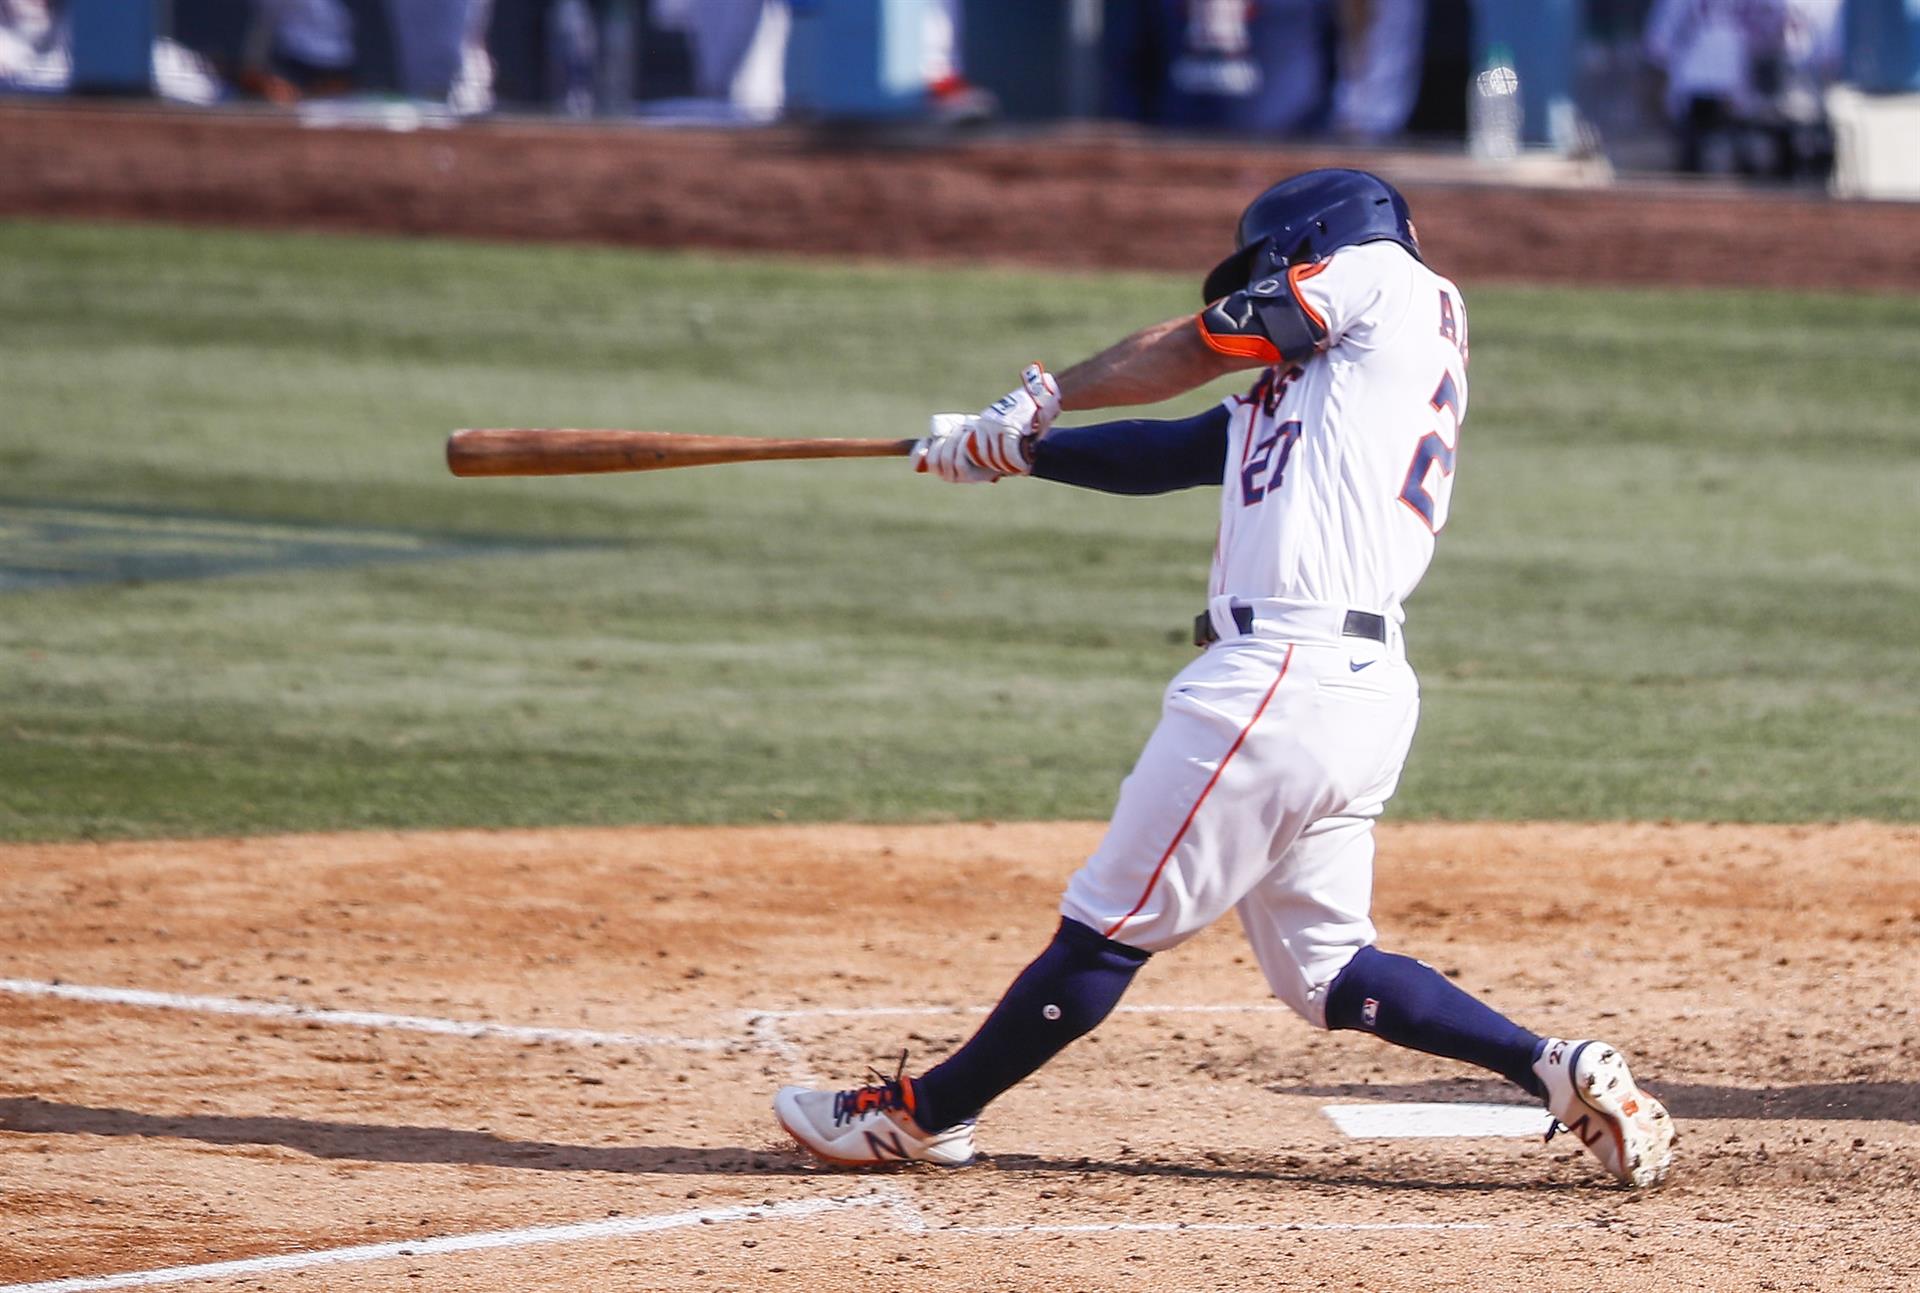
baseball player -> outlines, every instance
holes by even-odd
[[[1547,1104],[1552,1132],[1569,1128],[1621,1182],[1649,1186],[1667,1173],[1675,1133],[1664,1107],[1637,1087],[1621,1054],[1607,1043],[1537,1036],[1502,1016],[1421,961],[1379,950],[1370,916],[1374,821],[1393,792],[1415,728],[1419,689],[1403,649],[1403,604],[1420,580],[1448,514],[1461,423],[1467,408],[1468,317],[1458,288],[1425,267],[1405,200],[1386,182],[1361,171],[1320,169],[1264,191],[1241,216],[1237,249],[1205,278],[1203,312],[1147,327],[1056,377],[1031,365],[1018,388],[975,416],[937,415],[916,452],[916,469],[962,484],[1026,475],[1115,493],[1150,494],[1205,485],[1221,488],[1220,521],[1206,608],[1194,625],[1201,654],[1168,685],[1160,722],[1123,785],[1106,836],[1067,884],[1058,931],[965,1045],[930,1071],[839,1091],[784,1087],[773,1101],[777,1120],[812,1156],[842,1166],[907,1160],[958,1166],[975,1157],[974,1122],[983,1108],[1109,1014],[1142,964],[1234,909],[1273,993],[1316,1027],[1365,1030],[1395,1044],[1476,1064],[1508,1078]],[[1248,392],[1187,420],[1054,427],[1059,411],[1158,402],[1243,368],[1263,370]]]

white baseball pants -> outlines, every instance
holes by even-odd
[[[1066,887],[1061,913],[1119,942],[1151,952],[1172,948],[1234,908],[1273,993],[1315,1026],[1324,1027],[1326,989],[1355,952],[1375,941],[1371,919],[1373,824],[1397,786],[1418,716],[1418,685],[1395,625],[1386,644],[1339,634],[1344,608],[1257,603],[1275,613],[1257,618],[1252,632],[1215,642],[1169,684],[1161,720],[1123,784],[1106,836]],[[1215,626],[1231,631],[1234,624],[1216,608]]]

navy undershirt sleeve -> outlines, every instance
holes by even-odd
[[[1037,477],[1109,493],[1144,495],[1221,483],[1224,470],[1230,410],[1222,403],[1193,418],[1175,421],[1126,420],[1072,428],[1055,428],[1036,444],[1032,473]]]

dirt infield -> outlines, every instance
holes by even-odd
[[[607,243],[638,246],[1202,273],[1217,257],[1249,195],[1279,176],[1320,164],[1362,165],[1380,170],[1407,188],[1432,262],[1463,282],[1510,281],[1736,285],[1920,292],[1920,208],[1907,204],[1842,203],[1706,187],[1551,188],[1498,186],[1457,158],[1428,154],[1339,152],[1149,139],[1122,130],[908,147],[828,145],[792,130],[723,133],[488,122],[447,130],[304,129],[291,117],[98,110],[0,104],[0,213]]]
[[[1518,1138],[1349,1139],[1323,1110],[1329,1105],[1514,1100],[1512,1091],[1360,1036],[1317,1034],[1271,1005],[1236,930],[1221,927],[1147,967],[1122,1013],[988,1113],[979,1168],[863,1176],[814,1171],[775,1134],[766,1102],[785,1080],[852,1076],[908,1046],[924,1061],[947,1051],[1049,933],[1056,890],[1100,828],[1068,824],[369,835],[1,848],[0,1285],[221,1263],[208,1287],[366,1289],[1253,1289],[1909,1289],[1920,1276],[1912,1226],[1920,1191],[1920,830],[1891,826],[1399,825],[1383,831],[1379,916],[1384,936],[1537,1026],[1616,1039],[1673,1109],[1684,1135],[1675,1180],[1639,1197],[1605,1184],[1580,1150]],[[337,1013],[266,1015],[278,1001]]]

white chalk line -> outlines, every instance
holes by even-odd
[[[781,1017],[761,1014],[750,1017],[747,1022],[749,1037],[755,1046],[785,1062],[789,1079],[797,1083],[810,1084],[818,1081],[820,1076],[807,1059],[805,1051],[786,1034]]]
[[[409,1240],[149,1270],[94,1277],[73,1277],[41,1282],[0,1286],[0,1293],[81,1293],[301,1270],[318,1267],[511,1248],[623,1238],[693,1226],[757,1220],[784,1221],[830,1212],[870,1207],[896,1208],[898,1200],[884,1192],[858,1195],[788,1201],[769,1205],[739,1205],[675,1213]]]
[[[918,1235],[929,1231],[930,1225],[927,1214],[911,1192],[903,1186],[891,1181],[878,1181],[875,1186],[875,1194],[883,1200],[897,1227],[906,1233]]]
[[[1067,1235],[1196,1233],[1485,1231],[1532,1227],[1473,1222],[1342,1223],[1338,1222],[1111,1222],[1070,1224],[930,1225],[907,1190],[891,1182],[879,1182],[870,1193],[758,1205],[738,1205],[664,1214],[406,1240],[129,1272],[0,1286],[0,1293],[82,1293],[261,1275],[406,1258],[436,1257],[479,1251],[620,1239],[702,1225],[791,1220],[832,1212],[878,1207],[885,1209],[898,1229],[908,1234],[995,1237],[1026,1235]]]
[[[290,1003],[19,979],[0,979],[0,992],[21,996],[63,999],[90,1003],[279,1020],[373,1030],[397,1030],[471,1038],[488,1038],[587,1046],[664,1047],[701,1051],[722,1051],[741,1045],[737,1040],[557,1027],[527,1026],[426,1016],[322,1008]]]
[[[808,1020],[987,1014],[991,1005],[892,1005],[849,1007],[814,1007],[726,1012],[744,1023],[745,1040],[548,1026],[533,1026],[374,1011],[333,1009],[298,1003],[0,977],[0,993],[107,1005],[300,1022],[306,1024],[376,1030],[396,1030],[475,1039],[497,1039],[585,1046],[648,1047],[717,1052],[750,1045],[785,1062],[794,1081],[814,1081],[819,1075],[810,1067],[805,1050],[789,1036],[784,1025]],[[1147,1014],[1221,1014],[1282,1012],[1287,1008],[1274,1004],[1148,1004],[1120,1004],[1114,1013]]]

